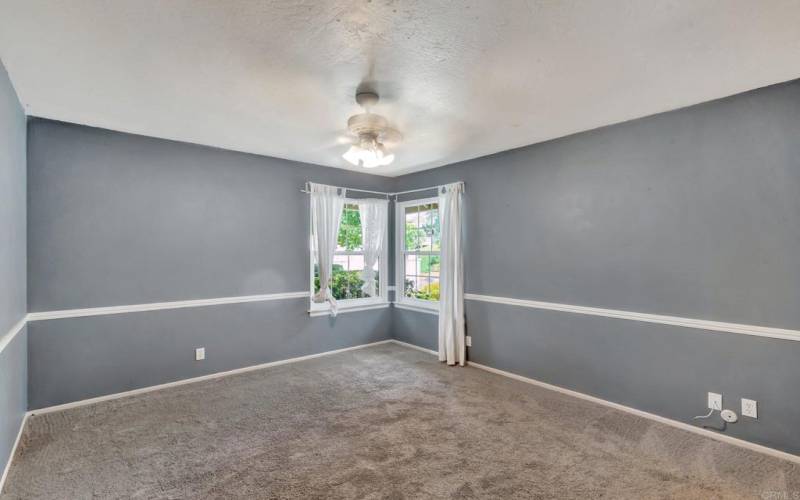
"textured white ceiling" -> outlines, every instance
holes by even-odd
[[[349,167],[341,158],[346,119],[358,111],[352,96],[361,80],[373,80],[383,99],[377,110],[406,136],[393,165],[369,171],[389,176],[430,168],[800,77],[800,2],[773,0],[420,1],[362,0],[319,1],[127,0],[4,0],[0,7],[0,54],[29,115],[344,168]]]

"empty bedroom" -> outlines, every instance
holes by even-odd
[[[793,0],[463,0],[262,1],[258,0],[2,0],[0,15],[0,499],[507,499],[800,499],[800,2]]]

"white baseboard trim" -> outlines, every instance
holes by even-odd
[[[391,339],[391,342],[405,347],[421,351],[433,355],[438,356],[438,353],[436,351],[425,348],[409,343],[408,343],[394,339]]]
[[[546,310],[566,312],[578,314],[589,315],[651,323],[720,332],[741,334],[789,340],[800,341],[800,330],[795,330],[697,319],[635,312],[538,301],[467,293],[464,296],[466,300],[478,301]]]
[[[28,412],[23,417],[17,435],[6,464],[3,471],[2,476],[0,476],[0,495],[2,495],[6,480],[11,467],[11,465],[17,449],[28,418]]]
[[[482,370],[557,392],[629,413],[706,437],[768,455],[777,458],[800,464],[800,456],[792,454],[737,438],[718,433],[682,422],[609,401],[593,396],[557,386],[537,380],[469,361],[468,364]]]
[[[0,337],[0,354],[7,347],[22,330],[27,323],[28,319],[27,315],[24,315],[18,322],[14,324],[11,328],[4,336]]]
[[[392,342],[392,338],[380,341],[319,353],[260,364],[235,369],[166,383],[87,399],[43,408],[29,411],[27,415],[37,415],[55,412],[122,398],[189,384],[263,369],[293,363],[304,361],[349,351],[375,346]]]
[[[718,433],[682,422],[589,395],[520,375],[470,361],[467,361],[468,365],[488,372],[540,387],[618,410],[629,413],[712,439],[784,460],[800,464],[800,456],[789,453],[741,439]],[[435,351],[392,339],[392,342],[407,347],[431,354],[438,355]]]
[[[28,313],[28,321],[36,321],[56,319],[107,315],[138,312],[220,305],[302,298],[309,298],[309,291],[293,292],[214,298],[178,301],[102,307],[38,312]]]

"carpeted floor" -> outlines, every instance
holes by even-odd
[[[793,498],[800,493],[800,466],[741,449],[608,408],[471,368],[447,368],[428,354],[391,344],[378,346],[30,418],[2,498],[429,498]]]

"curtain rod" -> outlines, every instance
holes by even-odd
[[[353,191],[365,193],[376,194],[386,196],[387,200],[393,193],[382,192],[376,191],[364,190],[353,188],[349,188],[337,186],[338,189],[344,189],[348,191]],[[300,192],[309,194],[312,192],[308,189],[308,185],[304,189],[300,189]]]
[[[384,192],[365,190],[353,188],[348,188],[336,186],[341,189],[345,189],[349,191],[353,191],[365,193],[384,195],[385,197],[395,196],[395,200],[398,195],[407,194],[426,191],[433,190],[438,190],[443,186],[439,185],[440,186],[434,186],[398,192]],[[308,187],[308,183],[306,183],[306,187],[300,190],[300,192],[308,194],[311,192]]]
[[[434,190],[434,189],[438,191],[442,186],[432,186],[430,187],[422,188],[404,191],[392,193],[391,194],[395,196],[399,195],[425,191]]]

